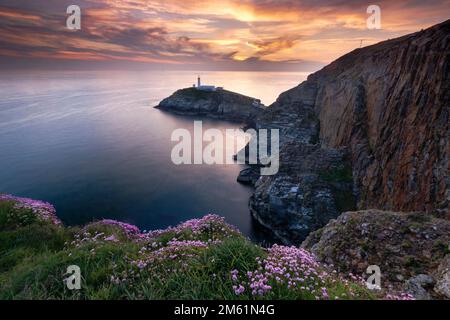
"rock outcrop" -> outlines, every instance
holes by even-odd
[[[403,213],[374,210],[361,211],[344,213],[323,228],[310,234],[301,246],[311,251],[322,261],[332,265],[340,272],[350,272],[361,275],[365,274],[366,268],[370,265],[377,265],[381,268],[382,289],[396,289],[410,293],[419,299],[425,299],[433,297],[450,298],[450,270],[449,266],[450,240],[450,220],[435,218],[422,212],[408,213]]]
[[[255,165],[253,165],[241,171],[237,178],[237,182],[241,183],[241,184],[254,186],[258,180],[260,176],[260,170],[259,166]]]
[[[436,283],[435,288],[434,286],[434,291],[438,294],[445,297],[445,298],[450,299],[450,254],[448,254],[442,261],[437,270],[435,273]]]
[[[307,81],[281,95],[273,105],[269,106],[256,122],[256,128],[277,128],[281,130],[280,172],[274,176],[260,178],[250,202],[250,209],[254,217],[281,238],[284,242],[299,243],[306,234],[322,226],[331,218],[336,217],[342,212],[338,204],[340,195],[347,194],[349,189],[344,188],[348,176],[340,174],[346,166],[344,159],[348,159],[357,209],[374,208],[399,211],[419,211],[444,217],[449,216],[450,180],[449,176],[450,50],[450,20],[427,30],[353,51],[308,77]],[[335,179],[334,183],[342,182],[338,188],[320,178],[322,170],[327,170]]]
[[[161,101],[155,108],[181,114],[206,116],[220,119],[247,123],[251,123],[259,115],[263,112],[264,108],[257,99],[246,96],[225,90],[209,91],[202,91],[195,88],[185,88],[177,91],[169,97]]]
[[[249,205],[250,211],[254,218],[271,231],[285,244],[299,244],[311,232],[325,225],[329,220],[337,217],[341,212],[356,208],[352,191],[352,182],[350,165],[346,158],[346,150],[329,149],[318,146],[293,141],[289,141],[284,144],[280,152],[280,165],[279,172],[274,176],[263,176],[256,182],[254,194],[250,198]]]

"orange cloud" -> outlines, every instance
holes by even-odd
[[[83,0],[82,13],[82,31],[71,32],[64,28],[65,12],[56,12],[49,0],[41,0],[40,6],[25,5],[10,1],[8,7],[0,7],[1,29],[2,34],[0,55],[7,56],[23,55],[31,57],[43,57],[61,59],[94,60],[116,60],[178,64],[213,64],[219,61],[259,61],[274,62],[315,61],[326,63],[361,45],[366,45],[416,31],[442,21],[450,16],[450,0],[438,0],[420,3],[414,0],[398,2],[383,0],[378,1],[382,11],[382,30],[368,30],[366,26],[366,4],[353,0],[346,1],[314,0],[295,1],[287,0],[224,0],[220,1],[192,0],[141,1],[133,0]]]
[[[37,22],[41,21],[41,17],[37,15],[32,14],[28,14],[28,13],[15,10],[13,10],[6,8],[2,8],[2,10],[0,10],[0,17],[4,18],[20,20],[24,20],[30,22]]]

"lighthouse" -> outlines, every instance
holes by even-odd
[[[201,79],[199,75],[197,79],[197,84],[196,89],[202,91],[212,91],[223,90],[223,87],[216,87],[212,85],[202,85],[201,83]],[[194,86],[195,88],[195,85]]]

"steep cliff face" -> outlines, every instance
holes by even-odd
[[[255,194],[250,201],[251,213],[266,226],[274,226],[275,233],[282,231],[277,222],[280,216],[292,226],[305,219],[305,212],[312,211],[311,216],[322,217],[327,214],[323,209],[315,209],[297,193],[295,199],[275,208],[270,205],[270,195],[284,188],[284,177],[290,176],[291,187],[301,187],[303,174],[313,174],[319,177],[321,169],[307,168],[302,171],[291,170],[306,157],[315,155],[305,150],[305,145],[314,146],[309,149],[339,150],[349,157],[352,169],[353,189],[358,209],[373,208],[401,211],[422,211],[448,217],[450,192],[449,163],[450,134],[449,127],[450,97],[450,20],[427,30],[353,51],[308,77],[307,81],[281,95],[256,122],[258,127],[280,128],[283,137],[281,142],[286,146],[291,140],[296,143],[281,148],[280,158],[290,158],[280,165],[286,167],[277,176],[261,178],[256,185]],[[328,184],[322,188],[329,190],[330,206],[338,210],[339,193]],[[341,168],[337,161],[326,161],[324,165],[333,170]],[[300,235],[295,232],[287,236],[294,239]],[[316,225],[306,225],[308,231],[314,230]],[[316,157],[318,163],[325,159]],[[332,176],[340,177],[335,173],[331,172]]]
[[[441,24],[417,33],[354,51],[342,57],[320,71],[310,76],[306,82],[282,95],[262,119],[282,122],[285,113],[298,113],[305,108],[313,108],[320,124],[320,145],[332,148],[349,147],[359,208],[373,207],[392,210],[430,212],[437,210],[444,214],[448,212],[449,182],[449,157],[450,65],[450,20]]]
[[[249,123],[264,111],[264,106],[259,103],[259,100],[246,96],[225,90],[211,91],[213,92],[198,90],[194,88],[185,88],[177,91],[169,97],[161,101],[156,108],[182,114],[189,114],[200,115],[227,120],[244,122]]]
[[[264,226],[271,230],[277,238],[287,244],[299,244],[310,232],[322,227],[331,219],[336,218],[341,212],[355,208],[352,186],[351,171],[347,148],[328,148],[319,144],[320,121],[314,110],[315,97],[317,89],[315,84],[308,81],[298,87],[282,94],[275,104],[267,108],[263,115],[257,119],[257,128],[268,128],[280,130],[279,172],[275,175],[262,177],[255,183],[255,190],[249,201],[249,208],[252,216]],[[292,91],[299,99],[291,99]]]

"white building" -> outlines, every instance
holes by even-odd
[[[197,90],[206,91],[214,91],[221,90],[224,88],[222,87],[218,87],[211,85],[202,85],[201,82],[200,76],[198,76],[197,83],[198,84],[193,86],[197,88]]]

